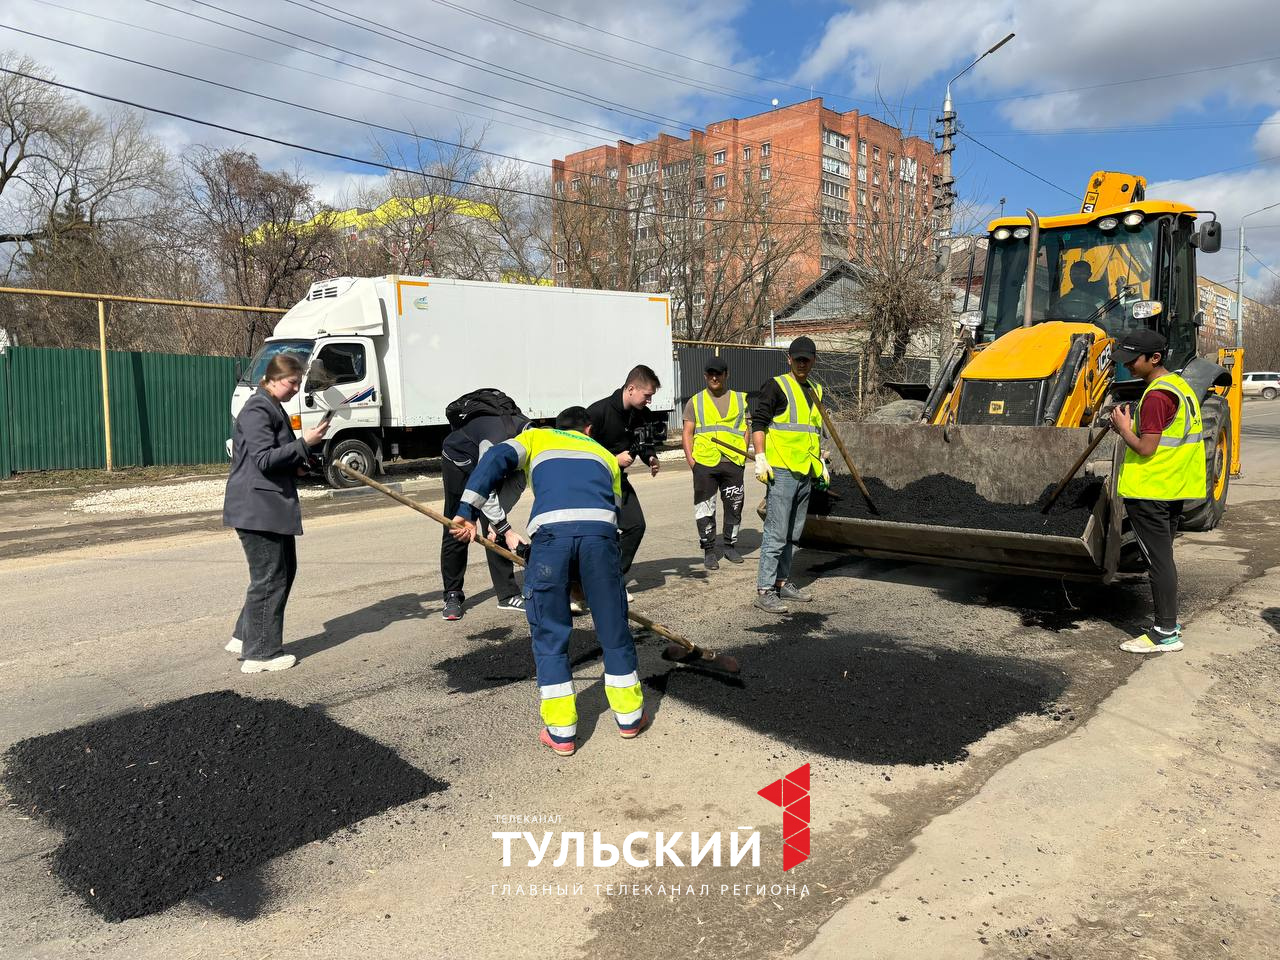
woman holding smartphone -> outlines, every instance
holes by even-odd
[[[304,374],[304,364],[294,355],[280,352],[271,359],[257,390],[246,402],[235,422],[231,466],[224,503],[223,524],[236,529],[249,565],[250,583],[233,637],[226,649],[241,656],[243,673],[284,670],[296,664],[296,657],[283,652],[284,611],[297,570],[295,537],[302,534],[301,513],[295,478],[305,474],[310,449],[320,444],[329,428],[329,417],[297,438],[282,405],[298,393]]]

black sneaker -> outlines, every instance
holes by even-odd
[[[709,548],[704,551],[704,567],[708,570],[719,570],[719,563],[714,548]]]
[[[464,614],[463,603],[463,595],[458,593],[451,593],[446,595],[444,606],[442,613],[442,618],[447,621],[456,621],[462,619]]]
[[[740,564],[744,562],[743,558],[737,549],[736,544],[725,544],[722,553],[724,559],[729,562],[736,564]]]
[[[499,610],[519,612],[523,613],[526,608],[525,600],[522,596],[518,595],[513,597],[498,601],[497,606]]]

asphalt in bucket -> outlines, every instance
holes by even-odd
[[[199,695],[17,743],[5,754],[5,783],[15,803],[63,828],[65,838],[53,856],[53,873],[107,921],[119,921],[159,912],[211,885],[248,872],[268,860],[386,810],[448,787],[406,762],[391,749],[333,721],[319,710],[222,691]]]
[[[873,514],[851,476],[833,476],[831,489],[838,499],[819,497],[814,512],[825,512],[832,516],[906,523],[1073,537],[1081,536],[1102,487],[1101,479],[1087,477],[1075,478],[1067,486],[1048,514],[1040,512],[1057,484],[1047,485],[1034,504],[995,503],[979,495],[973,483],[941,473],[926,476],[899,490],[889,487],[877,478],[863,478],[879,514]]]

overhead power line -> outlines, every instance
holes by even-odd
[[[232,48],[116,18],[75,8],[49,0],[29,0],[41,5],[165,38],[191,44],[279,68],[428,107],[440,107],[441,105],[394,91],[368,85],[327,73],[322,73]],[[571,138],[561,133],[552,133],[546,128],[536,128],[501,120],[492,115],[481,115],[449,106],[451,112],[497,125],[545,136],[549,136],[585,147],[594,146],[596,142]],[[261,39],[343,66],[347,66],[400,85],[405,85],[396,77],[367,70],[340,60],[267,38],[218,21],[190,14],[198,19],[256,38]],[[446,100],[451,99],[447,94],[435,94]]]
[[[50,86],[139,110],[279,146],[358,165],[416,176],[429,176],[448,184],[570,205],[633,215],[638,212],[635,208],[546,194],[537,191],[482,183],[462,177],[433,174],[364,157],[360,157],[223,124],[155,106],[0,66],[1,72]],[[689,222],[710,222],[714,224],[781,227],[820,227],[825,222],[816,220],[756,222],[732,218],[709,217],[701,213],[683,214],[655,211],[643,213],[646,217]],[[909,221],[879,221],[885,223]],[[919,222],[917,217],[908,222]]]
[[[1274,276],[1278,280],[1280,280],[1280,274],[1275,270],[1255,255],[1251,250],[1246,247],[1245,252],[1256,262]]]
[[[1075,200],[1079,199],[1079,195],[1047,179],[976,139],[965,131],[961,130],[960,135],[1009,164],[1013,166],[1039,181],[1061,192]]]

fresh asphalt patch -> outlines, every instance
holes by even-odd
[[[19,742],[6,753],[5,781],[14,804],[59,826],[66,835],[53,856],[53,873],[109,922],[157,913],[212,885],[236,878],[253,888],[252,872],[265,861],[387,810],[445,789],[448,785],[411,766],[389,748],[328,718],[320,709],[299,707],[279,700],[256,700],[227,690],[195,696]]]
[[[804,755],[814,754],[871,764],[924,766],[965,760],[970,745],[1025,714],[1051,715],[1069,680],[1059,669],[1019,658],[911,646],[885,634],[829,632],[820,636],[795,633],[780,619],[773,641],[723,649],[741,662],[740,684],[726,683],[703,672],[681,669],[645,678],[646,686],[712,714],[726,718],[798,749]]]

